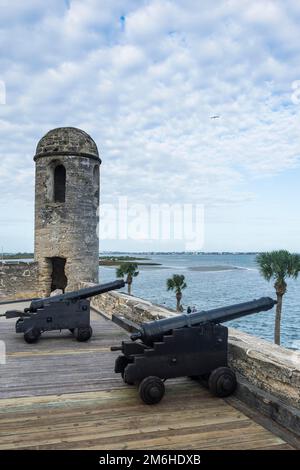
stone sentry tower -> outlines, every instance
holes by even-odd
[[[59,289],[67,291],[78,289],[79,281],[98,282],[99,256],[99,238],[97,233],[99,218],[99,169],[101,162],[95,142],[89,135],[80,129],[69,127],[50,130],[38,143],[34,160],[36,164],[35,195],[35,259],[38,263],[39,269],[39,289],[42,295],[49,295],[52,290]]]

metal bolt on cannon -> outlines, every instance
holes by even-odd
[[[194,379],[201,379],[208,387],[212,394],[219,397],[226,397],[233,393],[236,387],[236,375],[228,366],[227,358],[228,346],[228,329],[222,323],[241,317],[264,311],[270,310],[277,302],[267,296],[260,299],[207,311],[202,311],[144,323],[139,328],[136,324],[135,332],[131,336],[131,341],[123,341],[120,347],[111,347],[113,351],[119,350],[123,353],[117,357],[115,364],[115,372],[121,374],[125,383],[130,385],[139,384],[139,394],[143,402],[147,404],[154,404],[159,402],[165,394],[165,388],[164,383],[166,379],[184,376],[188,376]],[[115,322],[119,322],[118,317],[112,317]]]

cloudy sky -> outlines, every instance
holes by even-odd
[[[89,133],[97,143],[102,157],[101,176],[101,202],[110,203],[120,196],[127,196],[130,202],[157,203],[203,204],[205,208],[205,250],[259,250],[282,248],[300,251],[299,201],[300,197],[300,0],[68,0],[0,0],[0,186],[0,247],[8,251],[33,250],[34,165],[32,160],[37,142],[49,129],[64,126],[80,127]],[[101,249],[182,249],[180,244],[128,241],[101,241]],[[6,101],[4,105],[4,84],[6,88]]]

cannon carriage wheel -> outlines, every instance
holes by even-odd
[[[123,355],[119,355],[116,360],[115,363],[115,372],[117,373],[121,373],[122,378],[125,384],[126,383],[128,385],[134,385],[134,383],[128,380],[126,376],[126,370],[125,370],[128,364],[130,364],[132,361],[125,356]]]
[[[89,326],[87,327],[76,328],[74,331],[74,334],[78,342],[84,342],[90,339],[92,335],[92,328]]]
[[[163,397],[165,393],[165,388],[163,380],[158,377],[154,376],[148,376],[142,380],[139,386],[139,395],[143,402],[149,405],[159,403]]]
[[[24,340],[29,344],[31,344],[37,342],[41,334],[41,331],[37,328],[31,327],[33,328],[28,329],[24,334]]]
[[[208,387],[210,391],[214,396],[221,397],[226,397],[232,394],[235,390],[237,385],[236,376],[234,372],[228,367],[219,367],[212,371],[209,377],[208,382]]]

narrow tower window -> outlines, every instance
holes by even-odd
[[[65,202],[66,182],[66,171],[64,166],[62,165],[57,165],[54,171],[54,202]]]

